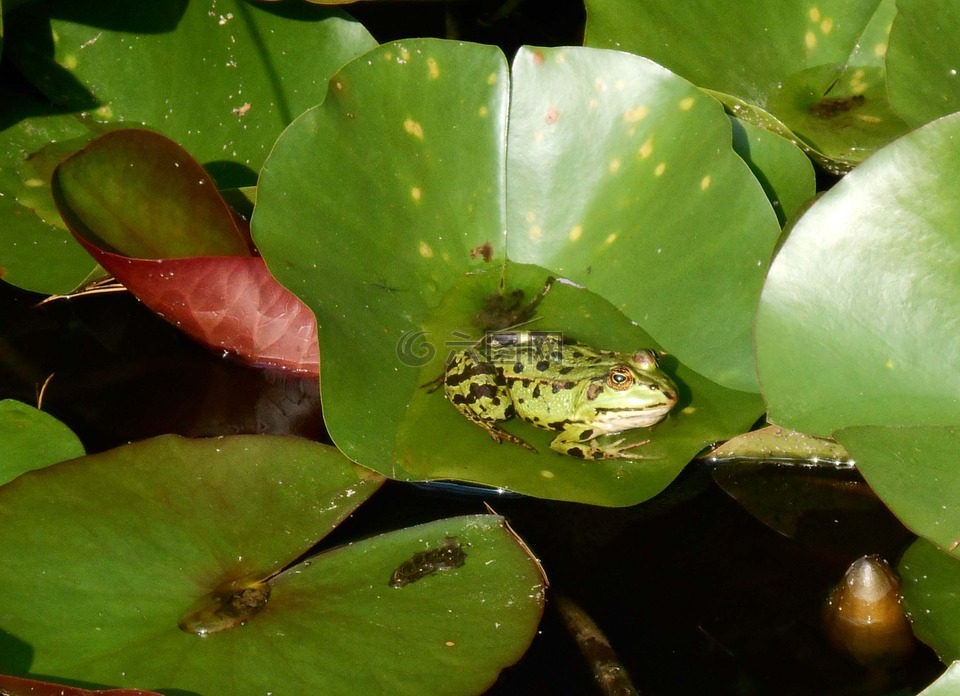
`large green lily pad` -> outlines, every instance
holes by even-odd
[[[792,230],[771,267],[758,310],[756,333],[758,369],[771,420],[783,426],[823,436],[839,428],[857,425],[949,425],[960,422],[958,334],[950,318],[960,313],[960,204],[955,194],[960,167],[960,116],[949,116],[930,124],[889,145],[843,179],[807,211]]]
[[[496,515],[485,515],[443,520],[334,549],[283,571],[284,567],[333,528],[376,490],[383,478],[346,460],[332,448],[293,438],[250,436],[198,441],[166,436],[31,472],[0,489],[0,538],[7,561],[0,571],[0,671],[26,673],[6,644],[15,641],[30,645],[33,657],[27,674],[96,685],[133,686],[198,693],[480,693],[503,667],[519,658],[533,637],[542,609],[544,585],[536,565]],[[257,611],[244,608],[222,620],[198,610],[217,607],[209,593],[228,587],[253,588]],[[465,554],[442,570],[431,565],[444,545]],[[204,636],[179,628],[195,629],[230,627]],[[399,567],[410,584],[390,586]]]
[[[766,265],[780,228],[759,183],[731,148],[730,123],[717,104],[660,67],[626,54],[585,49],[522,49],[511,81],[503,55],[496,48],[426,40],[388,44],[348,65],[334,77],[326,101],[297,120],[277,144],[262,174],[252,226],[255,240],[274,274],[313,309],[318,318],[324,372],[322,382],[325,419],[334,441],[350,458],[391,476],[408,479],[459,478],[548,497],[618,505],[636,503],[660,491],[704,444],[748,428],[763,409],[755,395],[750,324]],[[627,351],[660,346],[671,354],[664,365],[682,383],[683,399],[676,416],[656,427],[648,461],[587,463],[550,452],[548,433],[518,425],[540,454],[497,443],[457,413],[440,392],[429,393],[420,386],[437,378],[449,353],[473,343],[487,327],[516,323],[515,292],[534,298],[550,275],[562,276],[539,307],[533,329],[555,330],[598,347]],[[678,140],[681,129],[701,134],[697,141]]]
[[[219,185],[250,184],[279,132],[295,117],[322,98],[329,76],[347,61],[377,45],[365,28],[340,11],[297,2],[276,9],[239,0],[218,0],[217,5],[179,1],[131,5],[123,0],[110,0],[80,7],[69,0],[53,0],[22,8],[15,18],[7,48],[10,58],[54,102],[66,109],[91,112],[97,119],[145,123],[177,141],[206,166],[211,166]]]
[[[45,412],[11,399],[0,400],[0,485],[9,482],[24,472],[42,468],[55,463],[82,456],[85,450],[79,439],[67,426]]]
[[[891,110],[885,91],[885,72],[882,59],[887,35],[895,9],[893,0],[825,0],[811,4],[808,0],[790,0],[773,4],[759,0],[729,4],[706,2],[673,3],[666,0],[638,3],[627,0],[587,0],[588,20],[585,41],[588,45],[623,49],[651,58],[702,87],[719,92],[724,102],[744,101],[743,116],[763,126],[767,119],[750,113],[767,111],[793,132],[827,167],[840,171],[859,163],[871,152],[906,131],[906,124]]]

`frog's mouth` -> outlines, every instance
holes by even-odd
[[[673,403],[664,403],[651,405],[646,407],[598,408],[593,424],[596,431],[606,434],[619,433],[625,430],[636,428],[651,426],[661,421],[672,407]]]

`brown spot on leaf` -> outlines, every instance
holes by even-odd
[[[550,125],[554,124],[558,121],[560,113],[556,107],[552,107],[548,109],[545,119],[546,123]]]
[[[534,64],[539,65],[543,64],[545,60],[545,57],[543,53],[539,51],[534,51],[532,58]]]
[[[482,257],[485,262],[489,262],[491,260],[493,253],[493,248],[489,241],[470,250],[471,259],[475,259]]]

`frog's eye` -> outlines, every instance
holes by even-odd
[[[632,372],[627,368],[623,366],[616,366],[610,370],[607,376],[606,381],[609,387],[618,391],[623,391],[628,389],[633,385],[634,379]]]

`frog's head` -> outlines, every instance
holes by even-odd
[[[650,426],[662,420],[677,402],[678,392],[676,385],[659,367],[655,352],[643,349],[631,355],[628,361],[615,363],[605,374],[591,380],[583,394],[583,400],[578,409],[596,430],[603,433],[615,433],[634,428]]]

